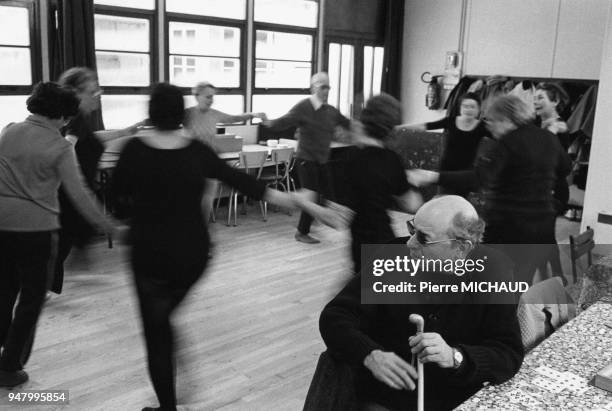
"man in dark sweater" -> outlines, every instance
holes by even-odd
[[[324,309],[320,319],[321,334],[332,355],[356,367],[356,392],[364,410],[417,410],[416,370],[410,363],[411,355],[415,354],[424,365],[425,399],[426,409],[437,410],[453,409],[487,384],[499,384],[511,378],[519,369],[524,355],[514,299],[503,304],[488,295],[454,295],[459,304],[435,304],[373,305],[361,304],[361,280],[355,277]],[[512,280],[511,263],[499,252],[477,245],[485,227],[470,203],[458,196],[444,196],[426,203],[417,213],[414,220],[415,232],[408,243],[412,258],[443,259],[486,259],[485,271],[465,274],[462,281],[508,281]],[[421,315],[425,320],[424,333],[415,336],[416,327],[407,320],[412,313]],[[439,274],[423,273],[434,281]]]
[[[321,72],[315,74],[311,79],[311,96],[297,103],[287,114],[273,121],[265,121],[264,125],[268,127],[273,131],[282,131],[296,126],[299,137],[299,143],[296,155],[297,171],[302,187],[319,193],[319,204],[322,200],[322,195],[328,198],[332,197],[333,189],[329,170],[326,164],[329,158],[331,143],[336,127],[340,126],[348,129],[351,121],[345,117],[335,108],[327,103],[330,86],[328,75]],[[297,241],[313,244],[320,242],[309,235],[310,229],[313,219],[309,214],[302,211],[295,236]]]

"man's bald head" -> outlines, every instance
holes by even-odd
[[[479,218],[478,214],[472,204],[462,197],[454,195],[445,195],[433,199],[424,204],[418,211],[415,216],[415,225],[419,226],[425,231],[432,234],[446,235],[450,238],[456,238],[469,240],[476,244],[481,240],[484,229],[484,223]]]

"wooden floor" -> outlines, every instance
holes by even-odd
[[[267,223],[261,221],[257,208],[251,207],[247,216],[239,215],[239,227],[226,227],[222,221],[210,226],[215,245],[214,256],[206,275],[193,289],[174,319],[178,335],[178,394],[184,410],[301,410],[319,353],[324,349],[318,330],[318,316],[323,306],[351,276],[348,254],[348,234],[319,226],[313,227],[313,234],[323,241],[317,245],[306,245],[295,241],[293,237],[297,214],[290,216],[280,212],[271,212]],[[31,380],[19,389],[53,390],[65,389],[70,391],[70,405],[59,409],[78,410],[139,410],[144,406],[157,404],[147,375],[142,336],[125,247],[107,248],[103,240],[92,247],[90,268],[76,258],[71,261],[63,294],[50,300],[45,308],[39,324],[34,352],[27,368]],[[406,235],[406,214],[393,213],[394,227],[398,235]],[[33,407],[19,406],[20,410],[52,410],[47,406]],[[576,224],[563,226],[560,231],[572,233],[576,231]],[[0,396],[6,395],[6,390],[0,389]]]
[[[238,227],[226,227],[223,222],[212,223],[211,230],[215,245],[214,256],[205,276],[193,289],[174,319],[178,335],[178,400],[190,410],[301,410],[319,353],[324,349],[318,330],[318,317],[322,308],[350,277],[347,234],[316,225],[312,234],[322,240],[321,244],[307,245],[295,241],[293,236],[298,215],[289,216],[281,212],[270,212],[268,222],[262,222],[257,207],[251,207],[247,216],[240,215]],[[67,275],[64,293],[47,302],[39,324],[33,354],[26,368],[31,380],[19,389],[46,390],[70,390],[70,405],[60,409],[79,410],[139,410],[144,406],[157,404],[147,374],[141,330],[125,247],[106,248],[105,241],[92,246],[91,261],[88,270],[82,260],[72,259]],[[54,408],[19,406],[20,410],[35,409],[50,410]],[[6,396],[6,390],[0,389],[0,396]]]

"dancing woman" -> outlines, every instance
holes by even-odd
[[[7,387],[18,385],[29,379],[23,368],[30,354],[37,322],[43,305],[48,283],[48,265],[53,253],[56,233],[60,226],[59,218],[58,187],[62,184],[67,196],[89,223],[105,231],[111,231],[112,227],[93,202],[93,194],[87,192],[78,169],[73,148],[60,134],[60,130],[69,118],[77,113],[79,101],[73,92],[62,88],[54,83],[41,83],[36,86],[27,101],[27,108],[32,114],[24,122],[11,124],[0,135],[0,343],[2,350],[0,360],[0,386]]]
[[[143,410],[172,411],[176,409],[175,383],[173,374],[174,350],[173,333],[170,316],[202,275],[207,264],[210,239],[202,208],[202,200],[207,178],[215,178],[258,200],[264,200],[283,207],[292,207],[297,203],[308,208],[300,197],[270,189],[252,177],[230,167],[205,144],[184,134],[180,129],[184,116],[184,105],[182,92],[178,87],[163,83],[155,86],[151,94],[149,105],[149,119],[155,129],[145,136],[132,138],[124,148],[114,173],[111,195],[116,199],[119,216],[131,218],[131,261],[145,336],[150,377],[160,404],[158,408],[147,407]],[[317,206],[313,205],[308,211],[317,214]]]
[[[460,97],[460,114],[454,118],[446,117],[437,121],[419,124],[398,126],[399,128],[423,131],[428,130],[444,129],[446,132],[443,151],[440,162],[439,171],[452,171],[467,170],[472,168],[476,157],[479,145],[483,137],[488,134],[484,122],[480,120],[481,102],[479,96],[473,93],[466,93]],[[440,191],[444,194],[454,194],[466,197],[470,193],[458,187],[445,184],[440,184]]]

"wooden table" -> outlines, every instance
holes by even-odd
[[[566,390],[556,393],[551,392],[534,384],[533,379],[539,376],[535,369],[541,366],[546,366],[560,372],[570,372],[589,381],[598,371],[612,362],[612,303],[598,302],[572,320],[527,354],[520,370],[512,379],[501,385],[485,387],[457,408],[459,410],[579,410],[612,409],[612,393],[589,385],[583,393],[579,394]],[[516,401],[517,389],[533,398],[530,404]]]

